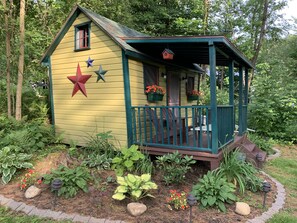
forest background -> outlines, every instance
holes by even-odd
[[[249,102],[249,127],[255,129],[260,135],[297,143],[297,48],[296,19],[290,22],[284,18],[284,8],[288,5],[288,0],[144,0],[79,0],[70,0],[66,1],[58,0],[1,0],[0,9],[0,21],[1,25],[0,34],[0,115],[14,116],[17,120],[25,119],[43,119],[47,117],[49,109],[48,94],[48,89],[44,88],[48,82],[47,69],[40,64],[40,59],[54,37],[65,21],[67,16],[75,4],[78,4],[115,21],[144,33],[154,36],[199,35],[225,35],[250,59],[256,68],[250,75],[249,86],[250,95]],[[227,94],[228,76],[224,68],[218,68],[217,82],[218,88],[218,97],[223,103],[228,100]],[[205,98],[207,102],[207,92]]]

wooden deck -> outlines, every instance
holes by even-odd
[[[201,152],[192,150],[180,149],[175,149],[156,147],[141,147],[140,150],[145,151],[149,154],[154,155],[162,155],[175,152],[176,151],[184,155],[192,156],[196,160],[205,161],[210,163],[210,168],[211,170],[216,169],[219,165],[223,157],[223,150],[221,149],[218,154],[214,154],[206,152]],[[229,151],[234,149],[240,145],[243,140],[244,136],[235,136],[234,142],[230,143],[224,150],[225,151]]]

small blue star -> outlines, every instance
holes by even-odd
[[[92,66],[91,67],[94,65],[92,64],[94,60],[93,60],[89,57],[87,61],[86,60],[87,66],[88,67]]]
[[[104,76],[107,71],[102,69],[102,67],[100,64],[99,70],[98,70],[94,72],[98,75],[97,79],[97,83],[101,78],[105,83],[105,77]]]

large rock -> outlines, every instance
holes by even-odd
[[[134,202],[130,203],[127,205],[127,209],[129,213],[133,216],[138,216],[142,214],[147,210],[147,206],[141,203],[137,203]]]
[[[238,214],[245,216],[250,214],[251,210],[250,211],[250,207],[247,203],[241,202],[236,202],[236,207],[235,212]]]
[[[25,198],[29,199],[32,198],[36,197],[37,196],[41,193],[41,189],[38,188],[33,185],[31,186],[26,190],[25,194]]]

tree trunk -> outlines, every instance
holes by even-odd
[[[204,11],[203,26],[203,35],[206,35],[206,32],[208,28],[208,24],[209,10],[210,4],[209,0],[204,0]]]
[[[6,0],[2,0],[3,7],[5,12],[4,19],[5,17],[5,21],[6,39],[6,83],[7,101],[7,114],[9,117],[12,115],[11,92],[11,88],[10,90],[11,85],[10,78],[11,68],[10,64],[11,56],[11,45],[10,41],[11,35],[11,31],[9,25],[9,18],[11,18],[12,14],[12,0],[10,2],[9,11],[7,10],[6,5]],[[9,12],[9,17],[8,15]]]
[[[267,23],[268,11],[268,0],[264,0],[263,9],[263,13],[261,25],[260,35],[257,42],[255,44],[255,53],[252,59],[252,63],[254,67],[255,66],[259,55],[259,53],[261,49],[264,37],[266,33],[267,27],[266,28]],[[251,82],[254,76],[254,71],[252,71],[250,75],[250,77],[248,81],[248,91],[250,88]],[[257,37],[258,36],[255,36],[255,40]]]
[[[20,49],[19,54],[18,73],[17,89],[16,96],[16,120],[21,120],[22,116],[22,112],[21,114],[22,108],[22,87],[23,81],[24,61],[24,51],[25,31],[25,0],[20,0]]]

